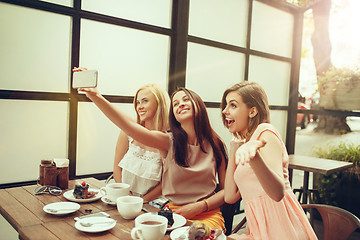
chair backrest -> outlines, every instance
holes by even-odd
[[[233,222],[234,214],[236,205],[234,204],[230,204],[224,203],[220,208],[225,222],[225,226],[226,230],[225,235],[227,235],[231,234]]]
[[[320,204],[305,204],[301,206],[305,209],[313,209],[311,208],[317,209],[321,216],[323,221],[323,231],[324,235],[323,240],[344,240],[348,239],[351,234],[358,228],[360,228],[360,220],[352,213],[340,208],[332,206]]]

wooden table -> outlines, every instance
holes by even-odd
[[[308,187],[309,183],[309,172],[314,172],[326,175],[334,172],[343,170],[351,167],[354,163],[333,160],[313,157],[305,156],[293,155],[289,155],[289,176],[290,182],[292,179],[292,169],[304,170],[303,187],[303,192],[302,203],[305,204],[307,203],[308,195],[309,191]]]
[[[45,213],[42,208],[49,203],[64,201],[68,201],[62,195],[58,196],[54,196],[46,194],[40,195],[34,195],[34,190],[38,185],[27,186],[4,189],[0,189],[0,212],[4,217],[14,228],[19,234],[19,239],[30,240],[35,240],[70,239],[82,239],[131,240],[130,232],[135,225],[134,220],[126,220],[121,217],[118,212],[116,206],[112,206],[104,203],[100,200],[88,203],[79,203],[82,207],[74,213],[63,216],[57,216]],[[74,218],[80,216],[88,214],[90,209],[92,213],[104,211],[109,214],[111,218],[117,220],[116,226],[111,230],[100,233],[87,233],[79,231],[75,227],[75,222]],[[69,189],[73,189],[76,182],[80,183],[83,181],[87,182],[93,188],[99,188],[105,186],[105,182],[92,178],[85,178],[87,179],[69,180]],[[152,212],[159,209],[147,204],[143,206]],[[168,231],[162,240],[170,240],[169,232]],[[190,225],[189,221],[186,225]]]
[[[58,196],[54,196],[46,194],[35,196],[33,192],[37,185],[19,187],[0,190],[0,212],[15,229],[19,234],[19,239],[45,239],[49,240],[54,239],[105,239],[109,240],[114,239],[131,240],[130,231],[135,225],[133,220],[126,220],[121,217],[118,212],[116,206],[112,206],[104,203],[100,200],[88,203],[79,203],[82,207],[74,213],[63,216],[56,216],[43,212],[43,206],[50,203],[63,201],[67,201],[62,195]],[[117,220],[116,226],[111,230],[100,233],[87,233],[79,231],[74,227],[75,222],[74,217],[88,214],[90,209],[92,213],[103,211],[108,213],[113,219]],[[94,188],[99,188],[105,185],[104,181],[100,181],[93,178],[69,181],[69,189],[73,189],[76,181],[80,183],[84,180]],[[162,240],[170,239],[169,232]],[[147,209],[157,209],[147,204]]]

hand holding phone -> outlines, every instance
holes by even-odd
[[[73,74],[73,82],[72,86],[74,89],[81,88],[93,88],[97,86],[98,75],[98,71],[96,70],[83,70],[79,71],[74,71]]]

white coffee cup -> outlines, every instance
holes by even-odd
[[[113,202],[116,202],[117,198],[122,196],[126,196],[129,195],[130,187],[130,185],[125,183],[109,183],[111,184],[107,184],[106,187],[104,187],[100,188],[100,192],[102,195],[106,195],[107,198]]]
[[[146,213],[136,217],[135,222],[135,228],[132,229],[131,234],[132,239],[137,240],[158,240],[162,238],[164,236],[167,229],[168,219],[163,216],[150,213]]]
[[[117,208],[120,215],[125,219],[134,219],[140,213],[143,206],[143,200],[141,197],[133,196],[123,196],[118,198],[117,199]]]

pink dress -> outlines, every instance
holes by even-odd
[[[247,234],[238,235],[234,234],[229,237],[236,239],[247,239],[270,240],[294,240],[317,239],[317,238],[301,206],[292,191],[288,176],[288,155],[285,146],[282,141],[280,136],[275,128],[270,124],[264,124],[259,125],[250,140],[254,140],[259,139],[260,135],[265,131],[269,131],[273,133],[279,138],[283,145],[283,155],[282,159],[283,165],[283,174],[286,188],[285,195],[281,201],[277,202],[273,200],[266,194],[252,169],[249,164],[242,165],[238,165],[234,173],[234,178],[237,186],[241,194],[244,206],[245,213],[247,220]]]

